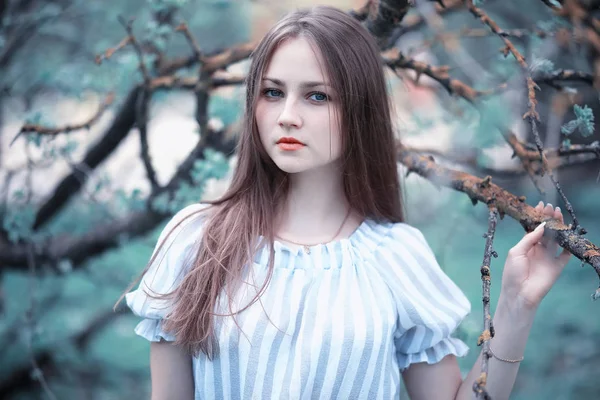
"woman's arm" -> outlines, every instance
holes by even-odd
[[[179,346],[167,341],[151,342],[150,355],[151,379],[152,400],[192,400],[194,397],[194,386],[191,356]]]
[[[444,399],[450,400],[459,399],[474,399],[473,385],[480,375],[482,354],[480,354],[465,380],[462,381],[460,370],[455,356],[449,355],[436,364],[419,363],[413,364],[403,373],[403,378],[411,400]],[[499,301],[493,322],[495,329],[495,337],[491,341],[491,346],[494,353],[503,358],[516,360],[522,357],[534,316],[526,311],[521,315],[515,314]],[[488,362],[488,376],[486,388],[493,400],[508,399],[513,387],[519,367],[519,363],[509,363],[498,360],[492,357]]]
[[[511,309],[510,302],[500,299],[493,320],[493,325],[495,329],[495,336],[490,342],[490,347],[497,356],[511,360],[517,360],[523,357],[530,330],[533,323],[535,311],[526,309]],[[501,361],[491,356],[488,362],[488,373],[486,389],[494,400],[508,399],[512,391],[516,379],[520,364],[519,362],[513,363]],[[473,385],[481,373],[482,354],[480,354],[473,367],[460,387],[456,399],[474,399]]]
[[[490,342],[490,347],[496,355],[504,359],[517,360],[522,357],[537,308],[566,265],[571,255],[566,250],[556,257],[558,246],[556,242],[543,239],[544,226],[541,226],[527,235],[509,251],[503,274],[501,292],[493,322],[495,336]],[[473,385],[481,372],[481,353],[464,382],[461,379],[458,364],[454,356],[448,356],[436,364],[417,363],[412,365],[402,374],[409,394],[412,400],[439,399],[474,399]],[[489,359],[486,389],[494,400],[509,398],[519,369],[519,364],[502,361],[493,357]],[[546,218],[550,217],[558,220],[562,223],[563,218],[560,209],[553,210],[551,204],[544,207],[542,202],[535,209]]]

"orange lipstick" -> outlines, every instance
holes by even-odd
[[[300,149],[304,147],[306,145],[293,137],[282,137],[282,138],[278,140],[276,144],[277,144],[280,149],[284,151],[295,151]]]

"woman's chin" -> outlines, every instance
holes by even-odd
[[[309,160],[306,158],[294,157],[290,157],[278,155],[274,155],[272,159],[278,168],[285,173],[294,174],[306,172],[310,172],[323,171],[328,168],[338,168],[340,167],[337,162],[333,161],[319,162],[313,162],[317,160]]]
[[[309,170],[310,166],[305,165],[301,162],[291,162],[288,160],[279,160],[274,162],[279,169],[286,173],[290,174],[303,172]]]

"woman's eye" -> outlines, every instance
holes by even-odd
[[[312,93],[309,98],[318,102],[323,102],[329,100],[329,97],[324,93],[318,92],[314,92],[316,93]]]
[[[275,97],[279,97],[283,94],[282,93],[280,90],[274,89],[265,89],[264,91],[263,89],[263,94],[267,97],[271,98]]]

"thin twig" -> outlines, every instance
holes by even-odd
[[[38,124],[25,123],[23,126],[14,138],[10,141],[9,148],[21,135],[34,132],[40,135],[55,135],[61,133],[70,133],[68,132],[84,129],[90,129],[91,125],[97,122],[102,115],[114,101],[114,93],[110,92],[95,114],[88,120],[82,123],[55,128],[43,126]]]
[[[483,344],[482,351],[482,359],[481,374],[474,384],[473,389],[479,399],[492,400],[486,389],[488,370],[488,362],[490,357],[489,346],[489,341],[494,335],[494,330],[491,317],[490,308],[490,296],[491,276],[490,271],[492,255],[497,258],[497,254],[492,247],[497,223],[498,215],[496,207],[491,203],[489,206],[488,231],[484,236],[486,240],[483,262],[481,269],[483,292],[482,300],[483,302],[483,331],[477,342],[478,346]]]
[[[539,120],[539,115],[536,109],[537,103],[535,92],[539,87],[532,78],[527,62],[514,45],[507,37],[499,26],[484,12],[473,4],[473,0],[466,0],[469,11],[483,23],[489,27],[495,34],[499,36],[506,46],[507,51],[513,55],[523,70],[526,78],[528,97],[528,110],[522,117],[530,122],[534,140],[539,152],[544,168],[562,199],[573,221],[572,229],[577,231],[581,234],[585,234],[585,229],[581,228],[578,221],[571,204],[562,190],[552,171],[548,166],[546,158],[544,154],[543,145],[538,132],[537,123]]]
[[[529,172],[525,170],[524,162],[529,163],[530,173],[536,175],[540,175],[542,171],[539,161],[539,153],[535,150],[528,150],[527,145],[522,143],[515,138],[526,154],[521,163],[504,167],[497,167],[492,164],[481,163],[480,157],[483,153],[480,148],[462,147],[452,148],[443,150],[437,147],[411,146],[404,144],[408,150],[423,154],[428,154],[448,161],[457,164],[467,166],[485,175],[491,175],[498,177],[510,178],[524,176]],[[554,169],[561,169],[571,166],[597,162],[600,158],[600,142],[595,142],[590,145],[571,145],[578,148],[562,154],[563,148],[545,149],[549,165]]]
[[[202,52],[200,47],[198,43],[191,33],[186,23],[180,23],[175,29],[175,31],[179,31],[183,33],[191,47],[193,52],[194,57],[196,58],[198,62],[202,63]]]
[[[558,69],[551,72],[547,72],[535,73],[533,77],[536,83],[555,84],[558,82],[582,82],[593,86],[594,81],[594,77],[591,73],[587,73],[582,71],[570,70]]]
[[[501,84],[494,88],[486,90],[477,90],[465,83],[457,79],[451,78],[448,72],[450,66],[433,66],[426,63],[409,58],[403,55],[396,47],[382,54],[384,63],[395,72],[399,68],[416,71],[416,82],[418,83],[420,76],[425,75],[433,79],[445,88],[448,93],[459,96],[472,103],[479,97],[488,96],[498,93],[507,88],[507,84]]]
[[[26,311],[25,316],[25,323],[28,330],[26,334],[26,340],[27,348],[32,369],[32,374],[35,380],[39,382],[47,397],[52,400],[56,400],[57,399],[47,383],[43,373],[36,360],[33,349],[33,340],[35,333],[35,323],[34,319],[35,309],[35,298],[34,294],[36,274],[35,260],[33,247],[33,243],[28,243],[27,248],[28,273],[30,301],[29,307]]]
[[[138,128],[140,137],[140,153],[146,173],[148,179],[153,190],[157,189],[159,185],[156,177],[156,173],[153,166],[149,152],[148,135],[147,129],[148,123],[148,109],[149,109],[152,92],[148,88],[144,87],[140,92],[140,94],[137,99],[136,110],[136,124]]]
[[[119,50],[122,49],[132,42],[132,37],[128,36],[121,40],[121,41],[118,45],[112,48],[107,49],[103,54],[96,55],[95,60],[96,64],[100,65],[101,64],[103,60],[107,60],[111,58],[114,53]]]
[[[126,30],[130,38],[130,42],[133,46],[135,50],[139,60],[139,68],[142,74],[145,83],[147,87],[151,79],[150,75],[144,61],[143,52],[141,46],[138,42],[133,33],[133,20],[125,21],[125,19],[119,16],[119,20]]]

